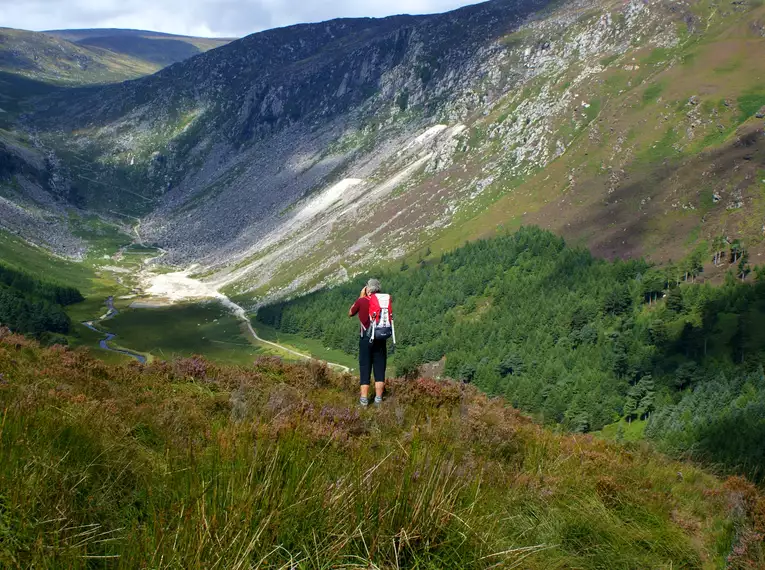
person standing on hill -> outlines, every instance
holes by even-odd
[[[358,316],[361,325],[359,347],[360,397],[360,404],[366,407],[369,403],[369,393],[372,371],[375,379],[375,405],[381,405],[385,384],[385,378],[387,362],[387,339],[392,337],[395,346],[395,336],[390,295],[382,294],[380,284],[377,279],[370,279],[349,311],[349,317]]]

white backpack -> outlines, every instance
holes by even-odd
[[[369,297],[369,315],[370,319],[369,338],[371,344],[375,339],[382,340],[386,340],[392,338],[395,345],[395,331],[391,311],[391,298],[389,294],[375,293]]]

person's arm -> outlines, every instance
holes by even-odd
[[[357,298],[357,301],[350,307],[348,316],[351,318],[357,315],[359,311],[358,300]],[[366,297],[366,287],[364,287],[360,293],[359,298],[360,299]]]

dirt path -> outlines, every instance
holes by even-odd
[[[248,329],[255,340],[263,344],[269,345],[291,354],[295,355],[301,358],[309,360],[314,359],[314,357],[297,352],[282,345],[265,340],[258,336],[257,332],[248,320],[246,324]],[[327,362],[327,365],[341,370],[342,371],[347,373],[352,370],[348,367],[337,363]]]
[[[151,297],[166,300],[167,304],[184,301],[193,302],[208,299],[217,300],[245,325],[249,333],[256,342],[269,346],[304,360],[313,360],[313,356],[302,353],[287,347],[261,338],[253,326],[244,308],[234,302],[212,285],[193,278],[189,275],[196,268],[192,266],[183,271],[156,275],[148,267],[143,271],[142,288],[144,293]],[[343,372],[350,372],[350,368],[339,363],[327,362],[329,366]],[[135,228],[136,233],[140,240],[140,222]],[[160,249],[161,256],[167,253]]]
[[[298,357],[305,360],[312,360],[316,358],[312,356],[304,354],[274,342],[268,341],[260,337],[248,317],[244,308],[235,303],[225,296],[221,294],[220,299],[223,305],[230,309],[234,315],[242,321],[246,326],[249,332],[257,342],[276,348],[287,353]],[[350,368],[340,364],[327,361],[327,365],[345,372],[351,372]]]

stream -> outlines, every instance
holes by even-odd
[[[110,297],[105,301],[108,309],[107,314],[96,321],[88,321],[82,322],[82,325],[95,332],[106,335],[104,339],[100,340],[99,345],[101,349],[126,355],[135,359],[144,365],[147,360],[145,356],[128,350],[111,348],[108,343],[118,336],[99,329],[95,324],[111,319],[120,312],[114,306],[114,297]]]
[[[183,271],[153,275],[144,293],[151,297],[167,299],[169,303],[192,300],[209,299],[214,299],[218,301],[241,322],[245,324],[249,333],[256,342],[272,347],[303,360],[312,360],[312,356],[261,338],[255,330],[245,309],[232,301],[215,287],[190,277],[193,266]],[[118,311],[114,305],[114,297],[112,296],[106,300],[107,314],[95,321],[88,321],[81,323],[92,331],[107,335],[98,343],[102,349],[127,355],[142,363],[146,363],[146,356],[127,350],[111,348],[108,343],[116,338],[116,335],[99,329],[97,324],[110,319],[117,315]],[[141,245],[143,241],[140,234],[141,223],[139,219],[134,228],[137,244]],[[350,368],[337,363],[327,362],[329,366],[343,372],[350,372]],[[167,252],[160,248],[158,256],[144,262],[146,264],[164,256]]]

